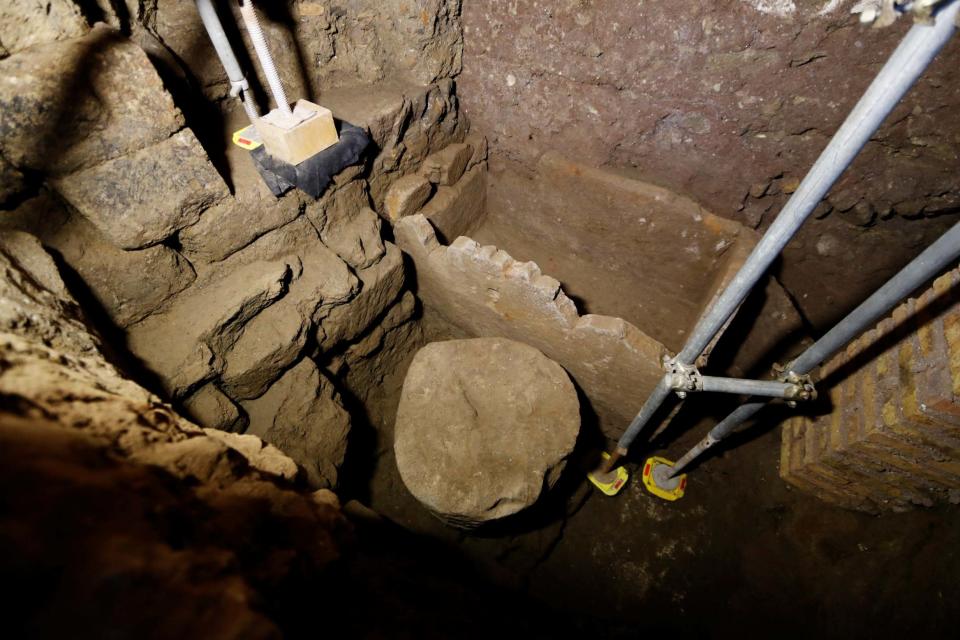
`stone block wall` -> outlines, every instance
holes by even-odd
[[[114,456],[161,468],[179,478],[225,486],[244,478],[293,480],[297,475],[296,463],[257,437],[201,428],[176,414],[168,403],[126,377],[105,359],[101,339],[87,328],[83,312],[62,279],[57,265],[35,237],[24,232],[0,230],[0,268],[5,276],[0,281],[0,391],[5,401],[0,416],[7,430],[16,419],[41,422],[49,437],[72,438],[109,448]]]
[[[462,29],[459,21],[461,0],[416,0],[412,2],[382,2],[374,0],[272,0],[257,3],[262,25],[291,99],[295,94],[316,98],[326,91],[346,86],[375,84],[392,79],[423,85],[456,75],[462,68]],[[129,25],[140,37],[154,39],[182,62],[187,73],[208,98],[221,99],[228,95],[229,85],[199,20],[193,3],[176,0],[126,0],[128,15],[106,7],[101,17],[118,26]],[[233,42],[245,44],[247,52],[253,50],[235,2],[220,4],[221,18]],[[266,82],[259,66],[254,63],[246,67],[248,77],[256,84],[264,107]],[[250,56],[241,54],[240,61]]]
[[[396,342],[417,336],[416,330],[401,330],[416,313],[399,248],[383,239],[384,197],[395,181],[420,171],[424,160],[464,141],[467,131],[451,80],[424,85],[401,81],[327,92],[325,100],[337,117],[367,129],[373,142],[358,165],[344,169],[317,202],[295,191],[276,199],[261,182],[242,149],[228,148],[226,161],[215,164],[201,142],[220,133],[194,134],[141,44],[110,27],[82,25],[39,41],[7,48],[0,62],[0,166],[3,170],[0,228],[29,232],[53,254],[67,275],[69,285],[144,383],[203,426],[256,435],[285,449],[314,487],[335,486],[345,454],[351,422],[339,394],[350,379],[367,385],[369,375],[350,376],[350,371],[379,371],[375,361],[386,350],[392,358],[404,350]],[[458,181],[449,171],[436,177],[441,189],[456,191],[459,184],[476,185],[477,168],[453,164],[453,173],[468,173]],[[143,23],[157,25],[174,15],[160,4],[160,12]],[[7,42],[10,23],[0,21],[0,42]]]
[[[486,210],[486,167],[487,145],[486,140],[482,135],[474,133],[467,137],[464,142],[451,144],[442,150],[425,158],[420,172],[411,174],[395,182],[387,193],[384,202],[384,209],[389,220],[394,223],[406,216],[420,214],[429,219],[443,242],[451,242],[458,237],[475,231],[484,221]]]
[[[955,269],[935,281],[924,293],[898,307],[891,315],[823,367],[824,378],[841,380],[829,389],[830,413],[813,418],[798,416],[785,422],[782,433],[780,475],[785,481],[824,500],[850,508],[871,512],[900,511],[919,505],[928,506],[945,502],[960,503],[960,278],[960,270]]]

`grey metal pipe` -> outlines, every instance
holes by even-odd
[[[649,421],[672,391],[672,376],[668,374],[663,376],[648,398],[638,414],[634,418],[618,442],[618,451],[621,455],[625,455],[627,450],[640,431]]]
[[[213,4],[212,0],[196,0],[196,5],[203,24],[220,61],[226,72],[231,85],[231,95],[239,98],[250,121],[255,126],[259,118],[259,114],[251,95],[248,82],[236,58],[218,15]]]
[[[756,380],[709,376],[701,376],[702,391],[749,395],[779,398],[795,398],[803,391],[797,384],[772,380]]]
[[[960,223],[957,223],[811,346],[789,364],[785,370],[801,375],[808,373],[845,347],[849,341],[861,334],[887,314],[900,302],[949,265],[960,259]],[[673,468],[671,476],[678,474],[692,461],[708,449],[728,436],[738,427],[753,416],[765,405],[766,401],[750,400],[732,412],[712,429],[707,436],[681,458]]]
[[[960,222],[949,230],[834,327],[789,364],[786,369],[802,375],[811,371],[846,345],[855,337],[888,313],[895,305],[960,256]]]
[[[226,72],[231,84],[243,82],[245,78],[239,63],[236,58],[214,6],[212,0],[196,0],[196,5],[203,24],[212,42],[219,59]]]
[[[766,401],[752,401],[742,405],[729,414],[725,419],[716,425],[703,439],[676,462],[668,477],[674,477],[679,474],[694,460],[708,449],[728,436],[738,426],[742,424],[752,417],[762,408],[766,405]]]
[[[888,115],[916,81],[953,34],[960,2],[955,0],[940,10],[933,25],[914,24],[862,96],[777,217],[733,279],[700,319],[676,359],[683,365],[691,365],[733,314],[759,279]],[[624,452],[646,424],[646,419],[653,415],[667,396],[657,388],[653,392],[618,443],[618,448]]]

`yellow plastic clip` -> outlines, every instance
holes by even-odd
[[[610,478],[605,481],[600,479],[592,472],[588,473],[587,477],[601,492],[608,496],[613,496],[619,493],[629,478],[629,474],[624,466],[619,466],[608,474],[604,474]],[[602,452],[603,460],[609,459],[610,455],[606,452]]]
[[[246,150],[251,151],[261,146],[262,142],[256,129],[253,125],[249,125],[233,133],[232,138],[232,142],[236,145]]]
[[[687,478],[686,474],[671,478],[663,484],[657,484],[657,479],[654,474],[656,466],[664,466],[668,468],[673,468],[675,463],[664,458],[655,456],[647,459],[645,463],[642,476],[643,483],[649,492],[656,496],[668,501],[675,501],[683,497]]]

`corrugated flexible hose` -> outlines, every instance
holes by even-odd
[[[288,116],[293,115],[283,86],[265,38],[254,6],[251,0],[240,0],[240,12],[272,94],[280,110]]]

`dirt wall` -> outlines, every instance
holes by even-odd
[[[905,18],[885,30],[863,26],[849,13],[853,0],[748,0],[680,1],[584,0],[544,3],[494,0],[464,4],[464,71],[459,80],[464,106],[475,125],[491,137],[492,164],[529,166],[544,151],[555,150],[584,162],[626,172],[693,197],[711,210],[762,230],[768,225],[910,24]],[[887,121],[785,254],[780,276],[811,323],[822,329],[875,287],[955,220],[960,198],[960,64],[960,42],[953,41]],[[499,185],[491,180],[492,209]]]

